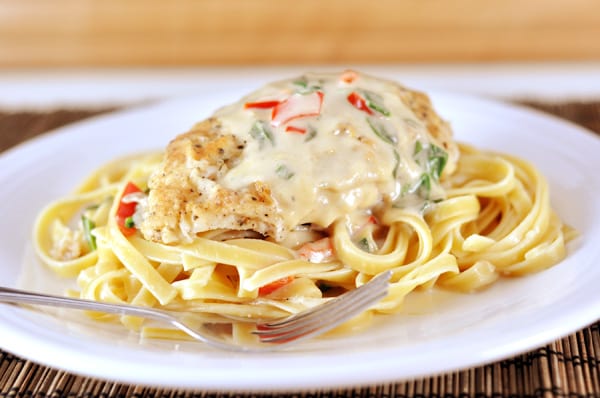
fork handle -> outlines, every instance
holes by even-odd
[[[143,307],[121,304],[115,304],[82,299],[72,298],[40,293],[33,292],[4,287],[0,287],[0,302],[19,304],[28,304],[84,310],[98,311],[113,314],[138,316],[163,321],[170,322],[171,318],[167,314],[163,314],[160,310],[152,309],[147,309]]]

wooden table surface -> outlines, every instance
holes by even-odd
[[[596,0],[421,0],[417,1],[377,0],[372,1],[334,0],[275,1],[271,0],[52,0],[0,0],[0,68],[53,66],[165,66],[357,63],[531,61],[582,60],[600,60],[600,3]]]

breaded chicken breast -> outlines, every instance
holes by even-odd
[[[326,229],[336,219],[355,212],[371,212],[378,207],[406,203],[400,200],[411,194],[420,201],[434,200],[444,196],[438,181],[442,173],[452,173],[459,155],[449,125],[434,111],[428,96],[392,82],[352,72],[340,74],[312,74],[268,85],[233,104],[219,110],[212,116],[170,142],[162,163],[149,180],[149,194],[140,229],[146,239],[166,243],[191,241],[197,233],[213,230],[253,231],[277,241],[284,239],[287,233],[302,224],[312,224]]]
[[[188,132],[179,136],[168,145],[164,162],[149,180],[148,208],[141,229],[146,239],[167,243],[188,240],[194,233],[217,229],[251,230],[264,235],[280,237],[282,233],[282,221],[268,186],[259,181],[255,182],[240,190],[233,190],[222,187],[218,183],[219,178],[238,163],[245,147],[246,143],[225,130],[217,118],[211,118],[197,124]]]

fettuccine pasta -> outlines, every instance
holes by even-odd
[[[541,271],[561,261],[567,255],[565,246],[577,233],[562,222],[551,206],[547,181],[534,166],[521,159],[454,143],[444,132],[447,125],[424,108],[421,95],[404,88],[390,94],[389,83],[347,71],[340,76],[309,75],[302,80],[286,82],[287,87],[300,86],[298,93],[272,85],[215,114],[220,128],[244,132],[233,134],[234,146],[249,151],[228,165],[229,158],[211,169],[211,155],[228,156],[227,135],[212,136],[197,127],[183,137],[192,149],[219,141],[219,147],[194,157],[191,149],[181,150],[182,141],[174,140],[165,152],[139,155],[113,161],[93,172],[73,193],[48,205],[40,214],[34,228],[35,247],[41,261],[62,277],[76,278],[79,289],[68,293],[87,299],[202,313],[239,319],[273,319],[305,310],[361,285],[383,271],[393,271],[388,296],[354,321],[366,322],[372,314],[399,312],[405,297],[416,289],[440,288],[469,293],[485,288],[503,276],[519,276]],[[144,323],[141,319],[92,314],[98,318],[115,320],[150,337],[180,336]],[[350,153],[356,157],[340,166],[331,165],[332,181],[318,175],[328,171],[306,165],[340,161]],[[299,150],[301,143],[308,147],[302,166],[287,152]],[[344,152],[340,135],[354,139],[348,153]],[[214,139],[194,144],[191,132]],[[331,124],[327,117],[332,110],[339,124]],[[260,203],[246,211],[245,194],[250,204]],[[277,142],[280,136],[298,143]],[[343,102],[349,108],[343,112],[338,108]],[[255,127],[266,117],[273,120]],[[329,98],[337,108],[328,109]],[[360,152],[364,142],[368,152]]]

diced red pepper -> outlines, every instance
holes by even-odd
[[[258,292],[259,296],[264,296],[270,294],[279,289],[289,284],[294,280],[294,276],[288,276],[272,282],[259,288]]]
[[[347,70],[343,72],[340,78],[342,81],[349,84],[353,82],[357,79],[358,75],[355,71],[351,70]]]
[[[367,113],[372,116],[373,112],[368,106],[365,99],[357,93],[353,92],[349,94],[347,98],[348,102],[356,108]]]
[[[298,253],[300,257],[310,262],[315,263],[320,263],[329,261],[333,256],[333,244],[331,238],[327,237],[313,242],[309,242],[305,244],[298,249]]]
[[[131,227],[126,226],[126,222],[127,218],[132,217],[136,209],[137,202],[123,202],[123,198],[128,195],[134,193],[141,192],[141,189],[131,182],[128,182],[123,192],[119,205],[117,209],[116,216],[117,224],[122,233],[126,236],[130,236],[134,234],[137,228]]]
[[[306,133],[306,129],[301,127],[291,125],[287,125],[285,130],[286,132],[295,133],[304,134]]]
[[[316,91],[309,94],[294,94],[273,108],[271,117],[273,125],[278,126],[295,119],[304,117],[317,116],[320,114],[324,96],[323,92],[319,91]]]
[[[368,224],[369,223],[376,225],[379,224],[379,223],[376,217],[372,215],[371,215],[368,220]]]
[[[253,108],[264,109],[268,109],[272,108],[276,106],[281,102],[277,100],[267,100],[269,101],[265,101],[249,102],[245,103],[244,106],[245,109]]]

